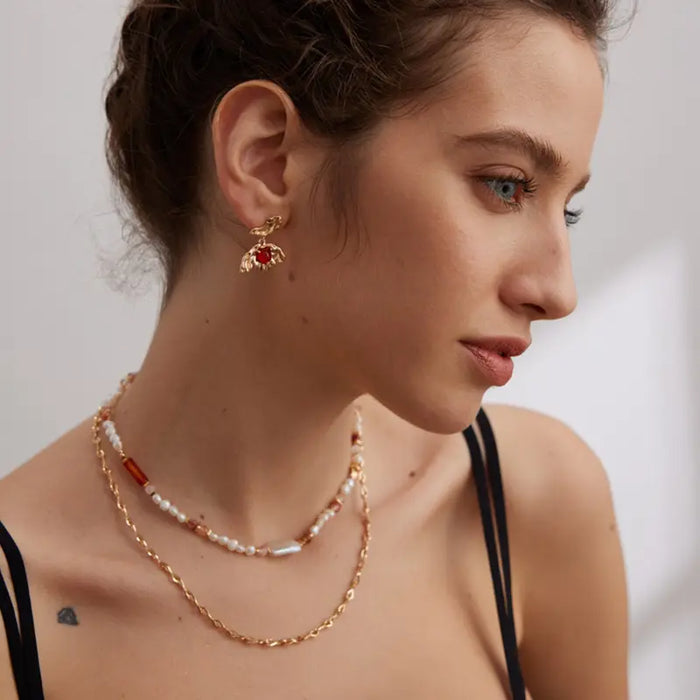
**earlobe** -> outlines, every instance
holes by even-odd
[[[284,92],[276,85],[267,81],[249,81],[233,87],[218,104],[212,123],[212,142],[217,184],[221,192],[239,220],[250,228],[258,225],[273,213],[280,214],[286,221],[289,208],[288,191],[284,176],[288,158],[290,115],[293,122],[294,106]]]

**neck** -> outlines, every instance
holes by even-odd
[[[163,312],[142,367],[114,411],[114,418],[127,455],[133,458],[163,495],[193,518],[203,519],[219,532],[252,544],[293,537],[309,526],[311,518],[325,507],[347,477],[351,459],[351,436],[355,426],[355,404],[361,408],[366,439],[385,433],[408,450],[415,446],[414,463],[425,451],[425,433],[395,416],[317,360],[312,362],[261,324],[259,303],[217,305],[195,286],[184,283]],[[394,463],[377,440],[365,452],[368,488],[388,489],[390,473],[372,473],[372,453],[382,465]],[[404,460],[402,474],[413,466]],[[231,328],[243,330],[232,337]]]

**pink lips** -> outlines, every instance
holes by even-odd
[[[462,342],[462,345],[467,349],[474,360],[476,365],[490,382],[497,386],[503,386],[511,379],[514,369],[514,365],[511,357],[504,357],[496,352],[489,351],[477,346]]]

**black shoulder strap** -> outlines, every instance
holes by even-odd
[[[5,581],[0,571],[0,608],[4,623],[12,667],[19,700],[44,700],[31,602],[25,566],[18,547],[0,520],[0,544],[7,560],[19,615],[19,627],[15,614],[15,610]]]
[[[494,435],[484,409],[480,408],[477,418],[486,450],[486,467],[484,464],[479,443],[472,424],[463,431],[472,457],[472,465],[488,554],[500,627],[512,696],[514,700],[525,700],[525,687],[519,662],[512,599],[510,562],[507,529],[505,504],[498,453]],[[493,526],[493,518],[489,493],[489,485],[493,497],[498,538],[498,551]],[[499,549],[503,572],[501,576]]]

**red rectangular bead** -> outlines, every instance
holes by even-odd
[[[138,466],[132,458],[126,458],[123,463],[127,470],[138,484],[143,487],[149,482],[148,478],[144,473]]]

